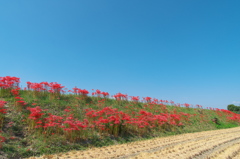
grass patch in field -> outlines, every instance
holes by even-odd
[[[217,129],[224,129],[229,128],[238,127],[239,125],[235,123],[223,123],[219,122],[221,123],[215,125]]]

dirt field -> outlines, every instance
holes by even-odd
[[[51,155],[47,155],[40,157],[32,157],[28,159],[51,159],[103,159],[110,159],[114,158],[119,159],[176,159],[230,159],[240,159],[240,127],[236,128],[226,129],[193,133],[184,134],[180,135],[161,138],[157,138],[149,140],[130,143],[99,148],[95,148],[83,151],[73,151],[66,153]]]

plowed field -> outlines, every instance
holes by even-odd
[[[96,148],[91,149],[83,151],[70,151],[70,152],[52,155],[47,155],[39,157],[31,157],[28,159],[92,159],[127,159],[190,159],[240,159],[240,127],[235,128],[225,129],[220,130],[207,131],[195,133],[191,133],[172,136],[161,138],[156,138],[149,140],[134,142],[127,144],[115,145],[106,147]]]

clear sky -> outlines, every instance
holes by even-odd
[[[172,100],[177,103],[201,104],[204,108],[209,107],[227,109],[228,104],[240,105],[240,0],[234,0],[124,0],[46,0],[36,1],[28,0],[14,1],[1,0],[0,8],[0,77],[7,76],[21,77],[21,85],[25,86],[26,81],[37,82],[57,82],[70,89],[76,86],[82,89],[99,89],[113,95],[119,92],[130,96],[151,97],[164,100]]]

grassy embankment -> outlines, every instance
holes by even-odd
[[[0,89],[0,101],[8,101],[2,108],[6,109],[6,113],[1,114],[1,131],[0,136],[2,136],[1,151],[10,158],[37,156],[45,154],[50,154],[72,150],[83,150],[90,147],[107,146],[107,145],[118,144],[157,137],[173,135],[192,132],[234,127],[239,126],[240,120],[239,115],[223,110],[204,109],[200,108],[194,108],[188,105],[184,107],[175,105],[170,103],[156,102],[149,98],[143,102],[132,101],[122,97],[117,98],[117,100],[106,97],[90,96],[73,93],[70,94],[52,93],[45,91],[21,90],[12,91],[9,87],[8,89]]]

